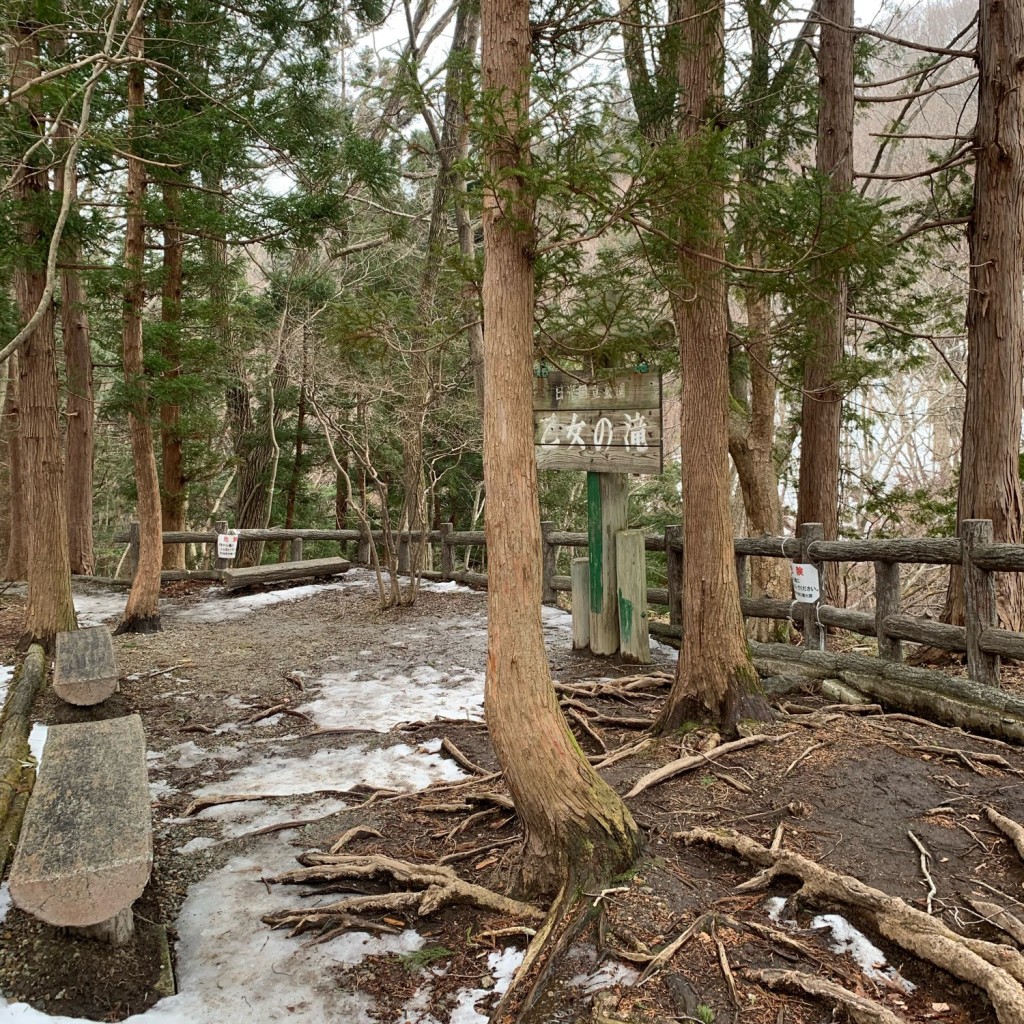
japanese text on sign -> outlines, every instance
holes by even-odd
[[[820,583],[819,574],[815,565],[797,563],[791,565],[791,573],[794,595],[797,602],[804,603],[816,603],[820,597]]]
[[[217,554],[219,559],[233,559],[236,557],[239,538],[236,530],[232,530],[225,534],[219,534],[217,540]]]
[[[539,469],[658,474],[662,471],[661,378],[655,373],[618,372],[594,381],[580,382],[562,372],[552,372],[549,377],[537,379],[534,389],[535,448]]]

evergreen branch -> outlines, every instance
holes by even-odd
[[[45,271],[45,286],[36,309],[27,322],[9,343],[0,350],[0,364],[5,362],[25,344],[49,309],[57,283],[57,267],[58,253],[65,225],[69,216],[75,190],[75,174],[77,157],[90,121],[92,96],[100,79],[105,72],[107,65],[103,63],[93,74],[83,92],[81,115],[65,157],[62,184],[62,194],[60,210],[50,238]],[[108,28],[104,51],[108,53],[113,46],[115,30],[124,0],[116,0]],[[131,28],[125,38],[124,46],[131,35]],[[135,21],[142,19],[140,10]]]
[[[958,149],[945,161],[937,165],[919,171],[902,174],[855,173],[854,178],[864,180],[909,181],[917,178],[930,176],[947,169],[967,163],[971,159],[966,155],[973,146],[972,142]]]
[[[966,382],[954,367],[945,353],[938,345],[938,341],[943,340],[957,341],[962,340],[962,336],[952,335],[935,335],[910,331],[891,322],[865,314],[858,314],[850,312],[847,317],[855,320],[872,323],[909,338],[926,340],[941,358],[955,379],[966,389]]]
[[[914,70],[893,78],[884,80],[856,83],[856,87],[860,88],[871,89],[885,87],[918,78],[922,70],[918,68]],[[928,70],[937,70],[947,67],[960,58],[951,57],[946,60],[937,62],[930,66]],[[904,95],[898,98],[906,98]]]
[[[973,59],[977,56],[977,50],[962,50],[949,47],[937,47],[889,35],[870,28],[845,26],[823,18],[819,15],[817,24],[830,26],[860,36],[869,36],[905,48],[938,55],[943,55]],[[957,39],[961,38],[977,22],[977,14],[970,24],[958,35]]]
[[[907,93],[871,97],[863,94],[855,94],[855,101],[859,103],[891,103],[928,96],[946,89],[977,80],[978,72],[946,82],[940,82],[933,86]],[[935,65],[931,70],[938,70],[939,65]]]
[[[970,217],[960,217],[941,220],[924,222],[920,223],[909,229],[894,239],[893,244],[897,245],[923,232],[949,226],[967,225],[970,221]]]

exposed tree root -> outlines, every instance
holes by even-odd
[[[541,920],[545,915],[539,908],[462,880],[451,868],[429,864],[422,865],[378,855],[361,856],[312,852],[303,853],[298,859],[305,867],[277,875],[268,881],[275,883],[298,884],[313,882],[337,883],[357,879],[387,879],[405,889],[376,895],[355,895],[327,905],[277,911],[263,917],[263,922],[276,927],[291,926],[293,935],[315,929],[335,928],[342,922],[355,920],[353,915],[410,912],[424,917],[450,904],[470,905],[518,919]]]
[[[986,807],[986,814],[991,824],[992,824],[1011,840],[1019,856],[1024,860],[1024,827],[1011,819],[1001,814],[992,807]]]
[[[1020,944],[1024,946],[1024,922],[997,904],[969,897],[965,900],[981,917],[983,921],[1005,932]]]
[[[747,891],[766,887],[775,877],[783,875],[797,878],[803,883],[796,896],[822,903],[844,903],[873,914],[879,933],[908,951],[987,993],[1000,1024],[1020,1024],[1024,1019],[1024,960],[1019,952],[1004,945],[966,938],[952,931],[939,920],[913,908],[900,899],[868,886],[856,878],[832,871],[803,856],[783,851],[773,852],[762,845],[733,831],[695,828],[675,835],[688,843],[701,842],[733,853],[763,869],[757,876],[737,889]]]
[[[685,772],[706,764],[709,760],[717,758],[725,754],[763,743],[780,743],[794,733],[787,733],[776,736],[759,734],[741,738],[721,745],[706,753],[684,756],[648,773],[639,779],[626,797],[634,797],[651,787]]]
[[[746,976],[769,988],[793,991],[812,996],[837,1004],[845,1009],[855,1024],[906,1024],[903,1019],[875,1000],[856,994],[837,984],[804,972],[789,970],[767,969],[759,970],[747,969]]]
[[[442,739],[441,752],[449,756],[461,766],[472,774],[480,776],[487,776],[491,774],[485,769],[475,763],[457,747],[457,745],[447,737]]]

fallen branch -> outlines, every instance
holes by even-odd
[[[812,752],[825,746],[825,742],[819,742],[809,746],[803,751],[792,761],[783,774],[783,778],[787,776]]]
[[[639,984],[643,983],[663,966],[667,965],[679,950],[696,934],[709,928],[716,917],[713,913],[707,913],[700,916],[693,922],[675,939],[657,953],[652,955],[648,964],[639,980]]]
[[[1001,814],[992,807],[986,807],[986,814],[988,819],[994,826],[1011,840],[1019,856],[1024,860],[1024,827],[1011,819]]]
[[[361,836],[371,836],[383,839],[383,835],[376,829],[370,827],[360,826],[355,826],[347,830],[334,840],[330,848],[330,854],[338,854],[348,843]]]
[[[539,908],[464,881],[450,868],[434,864],[420,865],[380,855],[363,856],[327,854],[311,851],[297,858],[304,867],[274,876],[267,881],[277,884],[335,883],[351,879],[387,878],[393,883],[406,887],[403,891],[372,895],[352,896],[334,903],[313,908],[285,909],[265,915],[262,920],[273,927],[291,926],[293,935],[317,926],[323,928],[339,917],[357,914],[408,911],[425,916],[451,904],[467,904],[515,918],[541,921],[545,915]]]
[[[775,878],[782,875],[798,878],[803,884],[794,899],[806,898],[821,903],[840,902],[871,913],[881,935],[917,956],[986,992],[1000,1024],[1017,1024],[1024,1019],[1024,957],[1008,946],[965,937],[953,932],[938,919],[913,908],[900,899],[873,888],[853,877],[832,871],[801,855],[783,851],[775,853],[755,841],[730,830],[712,830],[698,827],[675,835],[688,843],[700,842],[728,851],[763,869],[756,877],[738,887],[736,891],[750,891],[767,886]]]
[[[441,748],[441,752],[446,754],[462,767],[471,773],[480,776],[486,776],[490,774],[487,770],[478,765],[474,762],[459,749],[453,741],[446,737],[442,739]]]
[[[905,1024],[905,1021],[880,1003],[867,997],[856,994],[837,984],[804,972],[790,970],[768,969],[746,969],[746,976],[770,988],[802,993],[832,1002],[844,1008],[856,1024]]]
[[[341,796],[350,795],[350,790],[332,789],[320,789],[308,793],[294,794],[268,793],[213,795],[194,799],[183,812],[184,817],[193,816],[203,810],[211,807],[240,802],[253,802],[271,799],[286,798],[298,796],[309,796],[332,795]]]
[[[777,736],[758,734],[723,744],[709,752],[682,757],[663,766],[643,776],[626,796],[635,797],[650,787],[705,764],[710,760],[720,757],[721,755],[763,743],[779,743],[795,733],[790,732]]]
[[[649,737],[637,742],[620,747],[606,756],[602,755],[595,755],[597,759],[594,764],[595,769],[605,768],[642,752],[654,744],[655,740]]]

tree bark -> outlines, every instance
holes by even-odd
[[[996,542],[1022,543],[1022,500],[1019,459],[1022,414],[1022,347],[1024,343],[1024,297],[1021,290],[1024,255],[1024,6],[1002,0],[981,0],[978,35],[978,113],[975,141],[976,162],[973,209],[968,229],[970,264],[967,318],[968,346],[966,396],[957,519],[991,519]],[[1016,574],[997,575],[998,616],[1001,627],[1016,630],[1024,629],[1024,579]],[[952,571],[944,618],[955,624],[964,624],[963,570]]]
[[[843,359],[848,290],[845,273],[822,266],[814,276],[815,294],[807,328],[811,340],[804,364],[801,428],[800,466],[797,523],[822,523],[826,540],[838,536],[842,394],[836,374]],[[818,60],[820,93],[817,138],[817,171],[828,182],[823,197],[823,219],[828,219],[836,207],[836,198],[851,190],[853,181],[854,66],[854,0],[820,0],[821,32]],[[836,603],[836,567],[830,567],[825,573],[823,599]]]
[[[180,195],[174,183],[165,183],[162,190],[165,218],[163,226],[163,271],[161,317],[163,326],[161,352],[165,366],[163,378],[172,388],[181,374],[181,355],[179,334],[181,314],[183,264],[183,241],[180,229]],[[180,403],[165,399],[160,406],[160,424],[162,476],[161,513],[162,529],[166,531],[183,531],[185,527],[186,505],[186,483],[182,439],[180,431]],[[162,568],[170,570],[185,568],[185,545],[167,545],[162,551]]]
[[[699,185],[705,215],[699,220],[679,219],[679,294],[673,304],[676,315],[682,379],[681,455],[684,490],[683,644],[675,681],[655,728],[662,733],[676,730],[684,720],[710,713],[725,734],[733,734],[742,711],[760,710],[754,699],[758,680],[748,653],[735,569],[729,494],[729,359],[726,285],[721,264],[724,257],[724,184],[713,171],[723,140],[715,121],[721,99],[724,68],[724,29],[722,8],[711,0],[682,0],[678,17],[682,25],[678,69],[682,108],[679,135],[684,146],[707,154]]]
[[[23,580],[27,578],[28,562],[28,513],[26,483],[24,476],[20,422],[20,358],[15,352],[8,361],[7,368],[8,379],[3,410],[3,432],[7,455],[8,471],[7,475],[9,501],[8,505],[9,523],[8,542],[5,567],[5,580]]]
[[[561,714],[550,676],[541,623],[541,541],[537,473],[533,448],[532,389],[534,281],[532,260],[534,201],[524,187],[524,172],[529,163],[529,91],[531,47],[528,0],[485,0],[482,4],[482,87],[489,120],[484,139],[486,170],[484,197],[484,471],[487,494],[486,529],[491,583],[488,592],[489,646],[485,698],[487,725],[525,831],[521,880],[526,891],[552,893],[571,885],[607,878],[634,863],[641,842],[636,825],[622,801],[587,762]]]
[[[126,18],[132,26],[127,45],[128,53],[139,61],[130,65],[128,73],[128,114],[131,126],[130,154],[127,161],[125,254],[126,275],[123,322],[123,365],[128,398],[128,420],[137,494],[137,516],[140,542],[137,566],[124,614],[116,632],[152,632],[160,629],[159,597],[162,553],[160,488],[149,409],[149,395],[144,366],[142,318],[145,295],[144,267],[145,247],[144,201],[146,184],[145,164],[139,158],[137,128],[145,105],[144,76],[141,60],[144,55],[144,30],[140,13],[142,0],[131,0]]]
[[[71,573],[86,575],[94,574],[93,487],[95,409],[89,318],[85,291],[78,270],[63,269],[60,278],[62,331],[66,377],[66,433],[67,527]],[[66,264],[74,264],[80,261],[79,245],[73,242],[64,246]],[[65,123],[61,127],[61,137],[69,138],[72,130]],[[77,201],[77,175],[72,187]]]
[[[21,463],[25,484],[28,542],[28,601],[22,646],[37,641],[50,648],[58,632],[77,628],[72,598],[67,533],[67,512],[53,308],[52,302],[22,348],[18,363],[19,381]],[[45,244],[44,230],[39,220],[49,187],[47,170],[23,161],[14,172],[13,191],[21,206],[18,229],[25,251],[38,253]],[[32,80],[38,69],[38,34],[28,25],[18,22],[12,28],[9,45],[12,91]],[[26,322],[35,312],[45,292],[46,276],[42,259],[22,261],[14,270],[14,290],[19,316]],[[37,137],[42,125],[31,90],[16,101],[17,116],[23,122],[24,138]]]

